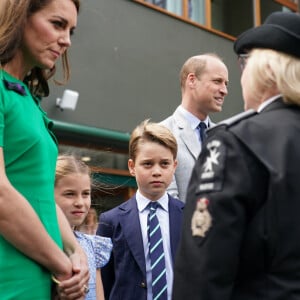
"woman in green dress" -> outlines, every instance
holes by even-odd
[[[40,98],[49,94],[47,80],[55,73],[55,63],[61,56],[65,80],[68,79],[69,71],[66,50],[71,45],[70,37],[76,25],[80,0],[1,0],[0,7],[0,296],[1,300],[49,300],[51,296],[51,277],[60,281],[59,288],[61,299],[83,299],[89,275],[85,255],[76,240],[62,212],[56,207],[54,199],[54,182],[56,158],[58,153],[56,139],[51,131],[52,123],[40,107]]]

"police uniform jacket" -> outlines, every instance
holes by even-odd
[[[208,300],[300,300],[300,107],[286,104],[279,98],[267,106],[259,113],[247,112],[208,131],[208,137],[193,171],[189,187],[184,217],[183,233],[175,265],[173,299]],[[202,208],[197,207],[198,203],[202,203]]]

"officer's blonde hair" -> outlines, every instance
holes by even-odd
[[[261,99],[266,90],[274,89],[278,89],[279,93],[281,93],[285,102],[292,104],[300,105],[300,59],[284,53],[269,49],[254,49],[251,53],[247,63],[249,75],[247,79],[251,90],[256,99]]]

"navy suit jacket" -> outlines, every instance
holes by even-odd
[[[97,233],[99,235],[111,238],[113,243],[113,251],[109,263],[101,269],[102,278],[105,294],[105,299],[114,300],[147,300],[147,294],[146,267],[144,252],[141,228],[139,219],[139,215],[135,195],[132,198],[120,205],[100,215]],[[170,243],[173,263],[174,265],[175,256],[181,232],[181,224],[184,204],[180,201],[174,198],[169,195],[169,211],[170,233]]]

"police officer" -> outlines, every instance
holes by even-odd
[[[241,83],[246,112],[220,123],[208,131],[208,137],[193,172],[188,191],[182,236],[174,271],[173,300],[290,300],[300,299],[300,15],[288,12],[276,12],[271,14],[261,26],[250,29],[240,35],[234,44],[234,50],[238,54],[242,71]]]

